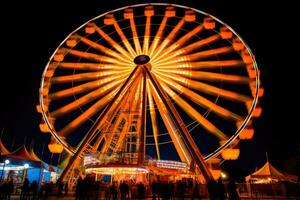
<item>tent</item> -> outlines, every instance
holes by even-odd
[[[0,139],[0,155],[5,155],[10,154],[10,153],[4,145]]]
[[[265,165],[253,173],[247,176],[246,179],[247,182],[258,183],[265,183],[273,181],[290,181],[294,182],[298,181],[298,177],[294,175],[288,174],[277,169],[268,161],[264,164]]]

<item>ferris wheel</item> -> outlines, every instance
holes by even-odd
[[[65,150],[73,156],[70,161],[68,170],[77,158],[89,152],[99,152],[103,154],[126,152],[137,158],[137,163],[142,164],[148,155],[157,159],[177,159],[189,164],[194,160],[202,172],[206,173],[205,162],[220,155],[224,159],[236,159],[239,154],[238,143],[239,139],[252,139],[254,131],[251,125],[252,117],[259,117],[262,111],[257,101],[263,94],[263,89],[260,85],[258,68],[251,50],[236,32],[225,23],[213,16],[193,8],[172,4],[153,3],[135,5],[121,8],[102,14],[87,22],[68,35],[54,52],[44,70],[40,87],[40,103],[37,108],[44,118],[40,125],[41,131],[51,133],[52,137],[49,147],[51,151],[58,153]]]

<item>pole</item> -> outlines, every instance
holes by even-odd
[[[143,92],[142,107],[141,120],[140,139],[138,159],[138,165],[142,165],[144,164],[145,150],[145,143],[146,125],[146,108],[147,100],[146,81],[146,73],[143,69]]]
[[[165,92],[162,87],[157,80],[155,76],[153,76],[151,72],[150,73],[149,68],[144,65],[143,67],[147,74],[150,80],[160,96],[168,111],[171,115],[174,120],[174,122],[178,129],[180,133],[180,134],[188,148],[188,149],[192,154],[193,159],[194,159],[203,175],[206,181],[206,182],[210,181],[213,177],[207,166],[199,149],[195,142],[189,133],[183,121],[168,96]]]
[[[5,160],[3,163],[3,167],[1,175],[1,184],[3,182],[4,176],[5,164],[6,166]]]
[[[104,109],[97,119],[94,124],[88,132],[82,143],[77,149],[77,150],[73,156],[71,158],[63,172],[59,178],[59,181],[63,181],[63,180],[67,174],[72,168],[74,163],[77,159],[83,152],[87,145],[93,137],[96,132],[98,131],[99,127],[98,127],[105,118],[106,115],[110,110],[113,106],[115,102],[124,91],[126,91],[131,84],[133,82],[130,82],[131,80],[136,74],[138,67],[136,67],[131,73],[119,90],[115,96],[114,96],[110,102]]]

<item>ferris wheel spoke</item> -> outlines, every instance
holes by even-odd
[[[176,41],[170,46],[166,49],[159,55],[158,56],[155,60],[160,60],[167,57],[167,55],[171,55],[169,53],[183,46],[189,39],[197,34],[203,30],[203,26],[204,25],[200,24],[191,31],[186,34]]]
[[[181,29],[185,22],[185,18],[181,19],[173,29],[163,41],[162,39],[162,43],[160,45],[151,56],[151,59],[155,60],[156,56],[160,54],[162,50],[164,50],[171,41],[172,43],[173,38],[175,38],[175,37],[178,33],[180,29]]]
[[[190,54],[184,55],[188,57],[188,60],[193,61],[205,58],[209,58],[210,57],[224,54],[229,53],[234,51],[233,47],[231,46],[227,46],[229,47],[223,47],[215,49],[208,50],[199,52],[197,53],[192,54],[188,55]]]
[[[159,161],[160,159],[160,152],[158,144],[158,127],[157,122],[156,113],[152,96],[150,89],[149,82],[149,80],[147,80],[147,92],[149,104],[150,112],[151,121],[153,132],[153,136],[155,144],[156,150],[156,154]]]
[[[110,77],[114,77],[112,76],[117,75],[125,73],[131,73],[129,72],[133,70],[132,69],[128,69],[126,70],[122,70],[118,71],[112,70],[101,72],[82,73],[69,75],[53,77],[51,80],[52,84],[62,84],[71,82],[75,82],[88,81],[103,78]]]
[[[246,102],[252,101],[252,98],[238,93],[223,89],[200,82],[191,80],[192,79],[187,79],[183,77],[175,75],[172,75],[155,72],[158,73],[161,77],[165,77],[172,80],[176,81],[176,82],[184,85],[187,87],[195,89],[201,91],[210,95],[217,96],[228,99],[234,101],[245,103]]]
[[[107,83],[114,81],[120,80],[124,80],[128,74],[123,74],[121,75],[109,78],[105,78],[101,80],[98,80],[82,84],[81,84],[77,86],[66,89],[52,93],[49,94],[49,99],[54,100],[56,100],[68,97],[72,95],[81,94],[79,93],[87,92],[94,89],[101,87]]]
[[[129,19],[130,21],[130,25],[132,32],[133,39],[135,47],[135,51],[137,55],[143,54],[142,53],[142,51],[140,43],[139,38],[136,27],[134,19],[134,15],[133,10],[132,8],[129,8],[124,11],[124,17],[125,19]]]
[[[203,80],[217,82],[226,82],[238,84],[249,84],[250,82],[250,78],[246,76],[235,75],[219,73],[209,72],[200,71],[186,70],[180,69],[182,70],[170,69],[156,69],[154,70],[163,73],[169,73],[176,74],[183,77],[195,79],[199,80]]]
[[[226,140],[229,138],[224,133],[215,126],[208,120],[204,117],[195,109],[188,103],[179,96],[167,86],[165,84],[161,84],[164,89],[173,100],[187,113],[194,119],[198,121],[204,128],[217,137],[221,140]]]
[[[153,53],[157,47],[158,44],[161,39],[162,35],[163,35],[164,29],[166,25],[167,21],[169,17],[168,16],[164,16],[157,32],[152,42],[151,43],[149,50],[149,57],[152,57]]]
[[[85,44],[103,53],[111,56],[120,60],[120,59],[125,62],[130,63],[131,63],[131,60],[128,58],[123,56],[123,55],[116,52],[104,46],[90,40],[77,34],[76,34],[73,36]]]
[[[102,37],[113,47],[119,52],[123,55],[127,57],[128,59],[133,60],[134,58],[134,56],[132,55],[123,48],[114,40],[99,27],[94,23],[89,23],[88,26],[90,26],[94,28],[95,28],[96,32]]]
[[[151,18],[154,14],[153,6],[147,6],[145,9],[144,13],[146,17],[146,22],[144,35],[143,50],[143,54],[147,55],[148,54],[149,46],[150,37],[151,27]]]
[[[132,66],[123,66],[112,64],[93,63],[86,63],[60,62],[53,62],[48,66],[55,68],[57,67],[61,69],[68,70],[78,70],[91,71],[114,70],[131,69],[134,67]]]
[[[149,82],[151,93],[152,94],[156,104],[161,117],[162,117],[164,124],[168,131],[169,135],[170,136],[172,140],[176,150],[182,162],[190,162],[191,160],[191,156],[188,151],[181,137],[179,136],[178,131],[178,130],[175,125],[171,119],[172,119],[163,102],[158,93],[151,82]]]
[[[176,64],[163,64],[155,65],[152,67],[156,70],[157,69],[180,69],[178,70],[190,69],[194,70],[199,69],[205,69],[203,70],[212,69],[227,68],[231,68],[244,67],[245,65],[245,63],[241,60],[220,60],[216,61],[209,61],[189,62],[179,62]]]
[[[98,99],[102,97],[109,92],[110,92],[117,87],[120,88],[120,84],[125,80],[118,80],[120,81],[115,81],[93,91],[77,99],[71,103],[68,104],[56,110],[51,112],[50,115],[56,118],[64,115],[77,109],[98,98]]]
[[[101,110],[108,102],[110,102],[113,97],[118,90],[119,89],[115,89],[107,95],[92,106],[85,111],[71,122],[67,125],[60,131],[59,132],[62,136],[66,137],[80,126]]]
[[[241,121],[243,118],[240,116],[224,108],[205,98],[189,89],[169,79],[167,79],[163,78],[158,75],[158,79],[159,78],[164,82],[170,86],[172,88],[178,92],[181,93],[191,100],[199,105],[204,108],[212,110],[215,113],[223,118],[237,121]]]
[[[211,36],[207,38],[202,39],[198,41],[188,45],[174,52],[171,52],[166,55],[165,58],[159,59],[152,63],[156,64],[160,64],[166,62],[167,62],[174,59],[174,57],[178,57],[178,56],[187,54],[200,49],[205,46],[217,41],[221,39],[220,35],[216,34],[216,35]]]
[[[127,64],[121,61],[122,60],[118,60],[105,56],[103,56],[92,53],[84,52],[82,51],[65,48],[58,49],[60,53],[69,54],[76,57],[83,58],[89,60],[98,62],[103,63],[109,63],[126,66],[130,66],[133,64]]]
[[[140,88],[138,82],[139,84],[139,77],[133,84],[131,89],[126,92],[126,93],[115,109],[118,110],[117,112],[116,112],[117,117],[112,125],[105,130],[107,132],[104,132],[105,136],[105,143],[101,150],[102,153],[106,152],[110,146],[111,144],[112,139],[117,132],[118,125],[119,125],[122,119],[126,118],[127,115],[128,117],[128,113],[126,113],[126,109],[130,111],[132,110],[130,109],[136,110],[136,106],[138,105],[137,101],[139,100],[138,96],[140,93]],[[134,99],[132,103],[128,102],[128,99],[131,99],[129,98],[133,96],[134,96]],[[118,111],[119,113],[119,115],[118,116],[117,113]],[[125,109],[125,113],[123,112]]]
[[[113,15],[114,14],[108,14],[105,16],[104,23],[104,24],[109,25],[113,25],[115,29],[122,41],[125,46],[125,47],[133,58],[134,57],[137,55],[136,53],[129,42],[127,38],[120,27],[117,20],[116,21]]]
[[[211,57],[220,55],[229,53],[234,51],[233,47],[232,46],[228,46],[226,47],[222,47],[214,49],[207,50],[198,52],[199,53],[188,54],[181,56],[176,57],[169,61],[162,62],[162,61],[154,63],[156,64],[156,65],[160,63],[161,65],[168,64],[176,63],[184,61],[197,61],[203,59],[209,58]]]

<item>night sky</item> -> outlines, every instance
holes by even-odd
[[[255,135],[254,140],[241,143],[241,154],[239,160],[232,162],[225,162],[223,167],[228,170],[235,168],[241,169],[246,174],[252,172],[257,167],[262,166],[266,159],[265,152],[268,152],[269,160],[280,169],[285,169],[284,161],[299,156],[300,152],[299,132],[298,123],[299,104],[297,95],[299,83],[298,66],[298,52],[292,49],[299,44],[299,34],[296,30],[296,12],[291,12],[292,5],[284,5],[274,1],[270,4],[261,5],[261,0],[242,1],[204,0],[202,1],[165,1],[189,6],[199,9],[215,16],[231,26],[247,43],[254,53],[261,72],[261,80],[266,93],[261,101],[263,112],[262,117],[254,121]],[[69,33],[88,20],[106,11],[128,5],[145,2],[160,2],[158,1],[133,1],[129,0],[117,1],[107,1],[99,0],[74,2],[70,0],[65,1],[49,1],[39,1],[35,3],[9,1],[6,5],[1,5],[1,70],[0,87],[1,93],[0,116],[0,129],[4,128],[3,140],[11,151],[11,143],[15,140],[14,149],[22,144],[27,135],[26,143],[29,147],[31,138],[35,138],[35,147],[39,152],[42,147],[42,143],[47,143],[49,136],[41,134],[38,127],[40,120],[40,115],[36,112],[35,107],[38,103],[38,91],[42,72],[49,58],[60,43]],[[43,159],[49,161],[49,155],[46,151]]]

